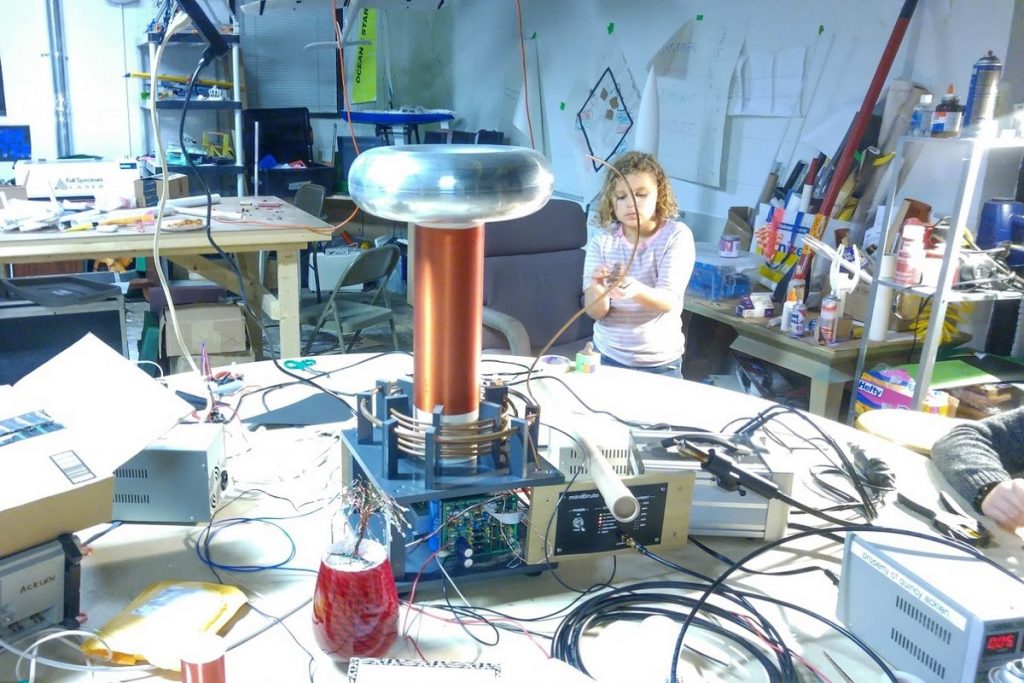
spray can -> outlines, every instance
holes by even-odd
[[[974,64],[964,112],[963,123],[965,127],[971,125],[977,126],[984,121],[993,119],[998,90],[998,84],[1002,71],[1003,65],[990,49],[986,54]]]
[[[839,301],[837,297],[829,295],[822,300],[819,317],[818,335],[822,343],[829,344],[835,341],[838,318]]]

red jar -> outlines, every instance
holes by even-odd
[[[358,557],[351,553],[352,543],[348,541],[332,545],[322,559],[318,574],[313,603],[313,629],[317,643],[325,652],[346,662],[354,657],[380,657],[386,654],[396,639],[398,626],[398,596],[386,548],[377,541],[364,538],[359,547]]]

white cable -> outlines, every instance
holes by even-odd
[[[108,644],[90,631],[71,629],[61,629],[38,638],[19,656],[15,666],[15,677],[22,681],[20,671],[22,663],[26,658],[30,659],[28,682],[34,683],[36,671],[36,658],[33,653],[42,645],[53,640],[59,640],[70,645],[72,644],[65,639],[69,636],[77,636],[95,638],[102,643],[107,652],[106,659],[110,659],[113,653]],[[82,652],[85,666],[92,668],[91,664]],[[95,681],[95,671],[91,671],[91,676]]]
[[[111,673],[151,672],[158,669],[153,665],[136,665],[113,667],[115,666],[89,665],[80,665],[47,658],[36,655],[26,654],[26,650],[22,650],[7,641],[0,639],[0,647],[20,657],[29,657],[36,662],[54,668],[70,671],[88,673],[92,672]],[[94,635],[87,632],[90,637]]]
[[[165,48],[172,36],[190,23],[189,15],[179,11],[168,24],[150,70],[150,117],[162,175],[160,197],[155,219],[153,241],[153,265],[157,273],[165,298],[173,332],[181,350],[193,372],[200,374],[199,370],[182,337],[171,292],[160,261],[159,248],[159,237],[163,222],[169,191],[169,169],[160,131],[157,97],[159,65]],[[182,151],[187,155],[187,149]]]
[[[472,606],[462,593],[444,567],[442,562],[438,560],[437,564],[440,570],[457,594],[467,607],[472,607]]]
[[[134,362],[138,365],[142,365],[144,364],[148,365],[152,365],[156,367],[159,373],[159,377],[164,377],[164,372],[162,366],[155,362],[147,360],[137,360]]]

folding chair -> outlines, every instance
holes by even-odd
[[[306,183],[298,188],[293,199],[294,206],[317,218],[322,218],[322,214],[326,191],[324,186],[312,183]],[[320,282],[317,255],[321,247],[321,243],[315,243],[302,252],[303,261],[311,261],[317,302],[321,303]],[[306,263],[301,263],[304,275],[308,269]]]
[[[302,323],[313,324],[314,328],[304,347],[303,354],[308,354],[317,335],[323,328],[333,329],[338,339],[338,349],[342,347],[345,337],[351,335],[344,352],[348,354],[359,339],[364,328],[385,322],[390,324],[393,348],[398,349],[397,333],[386,287],[388,279],[399,261],[401,252],[396,244],[389,244],[362,251],[339,278],[326,302],[301,309],[300,318]],[[345,298],[344,288],[374,282],[373,288],[362,295],[369,295],[369,303],[364,303]],[[384,305],[377,305],[382,300]]]

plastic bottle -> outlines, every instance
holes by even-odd
[[[589,374],[595,372],[599,366],[601,356],[594,348],[592,342],[587,341],[584,349],[576,354],[576,359],[575,366],[576,372]]]
[[[897,284],[911,286],[919,283],[925,254],[923,241],[924,237],[924,224],[907,222],[902,228],[900,246],[898,254],[894,279]]]
[[[780,323],[780,332],[786,332],[790,331],[791,325],[792,310],[798,300],[796,290],[791,288],[787,294],[787,298],[783,305]]]
[[[909,135],[918,137],[930,135],[931,127],[933,96],[929,93],[925,93],[920,96],[919,103],[915,107],[910,118]]]
[[[960,133],[963,114],[963,107],[954,91],[954,86],[950,84],[940,103],[936,107],[932,118],[931,133],[932,137],[957,137]]]

